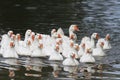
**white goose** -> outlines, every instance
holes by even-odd
[[[93,39],[98,39],[99,37],[98,33],[94,33],[90,36],[92,37],[90,38],[86,36],[82,38],[81,43],[85,43],[85,49],[91,49],[91,50],[95,48],[95,40]]]
[[[11,42],[11,37],[13,33],[14,32],[10,30],[10,31],[7,32],[9,33],[2,35],[1,43],[0,54],[4,53],[4,52],[9,44],[10,40]]]
[[[49,60],[63,60],[63,56],[59,53],[59,45],[56,45],[54,52],[49,56]]]
[[[79,63],[75,58],[75,54],[73,52],[73,54],[66,58],[62,63],[63,65],[68,66],[78,66],[79,64]]]
[[[85,52],[85,54],[80,58],[80,62],[85,62],[83,63],[89,62],[93,62],[91,63],[95,62],[95,59],[92,55],[90,51],[90,49],[86,49]]]
[[[42,34],[37,33],[35,36],[36,37],[32,39],[34,39],[31,46],[31,51],[34,51],[34,49],[38,48],[39,44],[39,41],[42,40]],[[34,36],[34,35],[33,34],[33,36]]]
[[[32,52],[31,57],[45,57],[46,55],[47,54],[43,53],[42,48],[43,50],[43,43],[39,43],[39,44]]]
[[[69,30],[69,37],[65,35],[63,35],[64,32],[62,30],[60,34],[60,31],[58,32],[61,36],[61,37],[63,41],[63,45],[66,44],[70,43],[70,42],[72,39],[75,43],[77,39],[77,35],[73,32],[75,31],[79,31],[79,29],[77,25],[70,25]]]
[[[73,32],[75,31],[79,31],[79,29],[77,25],[71,25],[69,29],[69,35],[70,39],[72,39],[75,43],[77,39],[77,35]]]
[[[5,51],[4,50],[3,57],[6,58],[18,58],[19,57],[16,52],[14,45],[15,47],[15,45],[13,41],[10,41],[9,45]]]
[[[109,41],[110,41],[110,35],[108,33],[105,38],[101,38],[98,40],[98,44],[100,42],[104,42],[103,50],[104,49],[111,49],[112,47]]]
[[[31,44],[31,42],[29,38],[26,42],[26,45],[25,43],[26,46],[20,45],[19,42],[17,42],[16,51],[18,55],[25,56],[31,56],[31,52],[32,53],[30,48]]]
[[[95,45],[98,46],[94,49],[93,50],[92,55],[95,56],[105,56],[106,55],[104,51],[103,50],[104,43],[102,42],[100,42]]]
[[[78,52],[79,48],[80,47],[71,40],[70,43],[66,44],[63,44],[62,48],[63,47],[62,55],[65,57],[69,57],[71,54],[72,53],[76,54],[75,55],[75,58],[79,58]]]
[[[50,56],[54,51],[54,50],[56,43],[56,39],[60,38],[61,36],[60,35],[56,33],[56,29],[52,29],[51,33],[51,37],[50,35],[41,35],[44,37],[42,39],[44,47],[43,52],[46,53],[47,56]]]

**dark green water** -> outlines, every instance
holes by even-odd
[[[100,61],[99,61],[94,64],[82,64],[81,63],[79,67],[68,67],[62,66],[61,62],[53,62],[46,60],[48,59],[34,58],[30,58],[22,57],[18,60],[14,59],[5,59],[1,57],[0,58],[0,80],[7,80],[11,79],[16,80],[65,80],[83,80],[87,79],[92,80],[120,80],[120,26],[120,9],[119,11],[120,5],[120,1],[118,0],[51,0],[53,1],[47,0],[3,0],[5,1],[0,1],[0,35],[2,35],[8,31],[13,29],[14,33],[18,33],[22,34],[23,39],[24,38],[24,34],[26,30],[27,29],[31,29],[35,32],[43,33],[46,34],[50,34],[51,29],[54,28],[58,29],[61,26],[67,36],[68,34],[68,29],[71,24],[76,24],[80,27],[80,32],[77,33],[78,39],[78,43],[80,43],[82,37],[86,36],[85,35],[89,36],[94,32],[98,32],[101,37],[103,37],[108,33],[110,34],[111,38],[112,49],[106,51],[107,56]],[[81,72],[81,69],[85,68],[88,66],[99,66],[100,64],[103,68],[99,70],[97,69],[92,69],[96,71],[94,72]],[[11,69],[15,75],[10,77],[9,72]],[[54,77],[53,72],[57,72],[58,73],[58,77]],[[56,65],[58,66],[60,70],[53,70]],[[71,72],[75,72],[72,75]]]

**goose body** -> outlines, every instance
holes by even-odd
[[[63,65],[68,66],[78,66],[79,64],[79,62],[75,59],[75,55],[73,53],[73,55],[66,58],[62,63]]]
[[[42,49],[43,51],[43,44],[41,43],[38,44],[40,45],[36,47],[32,52],[31,57],[45,57],[46,55],[47,54],[43,53]]]
[[[100,42],[102,43],[97,43],[97,47],[94,49],[93,50],[92,55],[95,56],[105,56],[106,55],[104,51],[103,50],[104,43]]]
[[[80,58],[80,62],[86,62],[84,63],[89,62],[93,62],[91,63],[95,62],[95,59],[90,52],[88,48],[85,52],[85,54]]]
[[[5,58],[18,58],[19,56],[17,54],[14,46],[15,46],[13,41],[10,41],[10,45],[6,48],[8,49],[4,51],[3,56]]]
[[[103,49],[111,49],[112,47],[110,43],[110,35],[108,33],[105,38],[100,38],[98,41],[98,43],[103,42],[104,44]]]
[[[49,60],[63,60],[63,56],[59,53],[59,46],[57,44],[54,51],[49,57]]]

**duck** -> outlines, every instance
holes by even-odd
[[[73,24],[69,27],[69,35],[70,39],[72,39],[75,43],[77,39],[77,35],[73,32],[75,31],[79,31],[79,29],[77,25]]]
[[[31,46],[31,51],[34,51],[34,49],[38,48],[40,40],[42,40],[42,34],[37,33],[37,34],[33,36],[36,37],[32,39],[34,39]]]
[[[55,46],[56,44],[56,40],[61,38],[61,37],[58,33],[57,35],[56,29],[52,29],[51,31],[51,35],[42,35],[42,41],[44,45],[43,52],[46,53],[47,56],[50,56],[54,51]]]
[[[8,34],[3,34],[2,37],[1,41],[0,44],[1,42],[0,54],[4,53],[4,52],[9,44],[9,43],[11,40],[11,36],[13,35],[13,31],[11,30],[10,30],[6,33]]]
[[[79,29],[77,25],[73,24],[71,24],[69,28],[69,36],[64,35],[64,33],[62,29],[60,27],[60,30],[58,30],[58,33],[61,37],[63,41],[63,44],[67,44],[71,42],[69,41],[73,40],[75,43],[77,39],[77,35],[73,32],[78,31],[79,31]]]
[[[103,49],[104,43],[102,42],[100,42],[96,44],[98,46],[94,49],[93,50],[92,55],[95,56],[105,56],[106,55]]]
[[[110,34],[107,34],[105,38],[101,38],[98,40],[98,44],[100,42],[104,42],[103,50],[104,48],[104,50],[109,49],[113,48],[112,47],[110,41]]]
[[[46,57],[46,55],[47,54],[43,53],[42,48],[43,50],[43,43],[39,43],[39,45],[32,51],[31,56],[32,57]]]
[[[17,42],[18,45],[16,46],[16,51],[18,55],[23,56],[31,56],[32,52],[30,48],[31,44],[31,40],[29,38],[26,42],[26,44],[25,45],[27,46],[25,46],[19,45],[19,42],[18,44]]]
[[[63,60],[63,56],[59,53],[59,45],[56,45],[53,53],[49,56],[49,60]]]
[[[99,39],[99,37],[98,33],[92,33],[91,38],[90,38],[86,36],[82,38],[81,42],[82,43],[80,44],[85,43],[85,48],[88,49],[88,48],[92,50],[91,51],[96,47],[95,44],[95,40],[93,39]]]
[[[2,56],[5,58],[19,58],[19,57],[15,49],[15,43],[12,41],[10,41],[9,45],[5,51],[4,52]]]
[[[90,63],[88,62],[93,63],[95,62],[95,58],[92,56],[91,51],[90,49],[85,49],[85,53],[84,54],[80,59],[79,61],[83,63]]]
[[[70,42],[71,43],[65,44],[61,47],[63,47],[62,55],[65,57],[69,57],[71,54],[72,53],[76,54],[75,55],[76,60],[78,58],[79,58],[78,52],[79,48],[78,44],[75,44],[72,39]]]
[[[79,64],[79,63],[75,58],[75,54],[73,52],[70,56],[63,60],[62,64],[65,66],[78,66]]]

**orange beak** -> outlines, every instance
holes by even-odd
[[[62,35],[58,34],[58,38],[61,38],[61,36]]]
[[[73,43],[72,41],[70,44],[70,45],[72,48],[74,44]]]
[[[99,39],[99,35],[97,33],[96,35],[96,39]]]
[[[104,46],[104,42],[101,42],[100,46],[101,44],[102,48]]]
[[[74,35],[70,35],[70,39],[74,39]]]
[[[29,39],[28,41],[28,45],[31,45],[31,41]]]
[[[56,45],[56,51],[59,51],[59,47],[60,46]]]
[[[14,47],[14,45],[15,47],[14,42],[10,42],[10,47]]]
[[[38,39],[42,39],[42,36],[41,33],[38,37]]]
[[[74,30],[77,31],[79,31],[79,29],[77,25],[75,27],[74,25]]]
[[[108,34],[107,33],[106,40],[110,40],[110,35]]]
[[[36,36],[32,35],[32,39],[34,42],[35,37]]]
[[[43,48],[43,44],[40,44],[39,47],[42,48]]]
[[[73,54],[72,56],[73,60],[75,58],[75,54]]]
[[[84,44],[83,42],[82,47],[85,48],[85,43]]]

